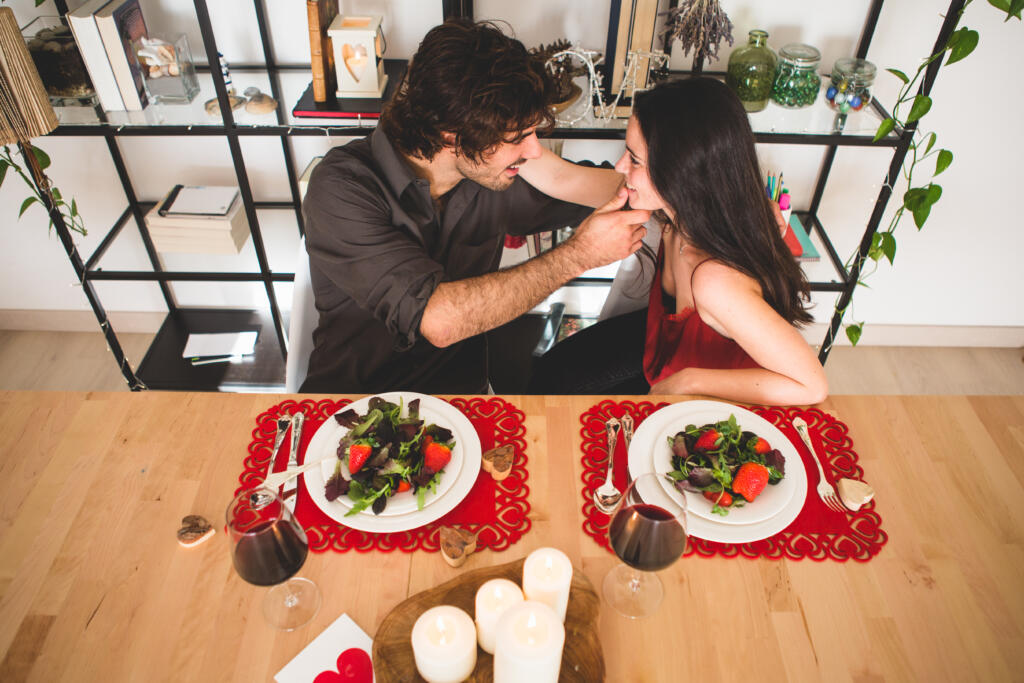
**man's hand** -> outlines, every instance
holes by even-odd
[[[646,230],[643,224],[650,218],[651,211],[631,209],[622,210],[629,195],[623,186],[608,203],[598,209],[575,229],[572,236],[564,245],[581,272],[622,260],[640,249]]]

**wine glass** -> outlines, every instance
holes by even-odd
[[[654,572],[667,568],[680,558],[686,547],[686,514],[685,499],[672,497],[666,493],[659,480],[662,474],[646,473],[635,478],[624,493],[611,519],[608,531],[610,545],[623,564],[619,564],[606,575],[603,585],[604,598],[613,608],[625,616],[635,618],[648,616],[656,612],[663,598],[664,591],[661,581]]]
[[[276,628],[289,631],[306,624],[318,612],[321,602],[320,592],[315,583],[306,578],[293,578],[303,565],[308,553],[308,541],[304,531],[277,493],[268,489],[242,491],[236,495],[227,509],[226,518],[233,562],[236,572],[247,582],[260,586],[273,586],[264,598],[263,610],[266,620]]]

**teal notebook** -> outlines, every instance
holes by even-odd
[[[803,252],[796,256],[798,261],[816,261],[820,260],[820,255],[812,243],[808,234],[797,215],[793,213],[790,218],[790,227],[792,232],[799,242]]]

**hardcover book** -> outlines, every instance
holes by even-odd
[[[338,0],[307,0],[307,12],[309,28],[313,98],[315,102],[327,102],[329,95],[337,91],[334,55],[331,39],[328,33],[329,26],[338,13]]]
[[[136,51],[142,37],[148,37],[146,26],[138,0],[113,0],[95,12],[95,21],[109,59],[126,111],[141,111],[148,103],[141,67]]]
[[[66,15],[81,55],[102,108],[107,111],[122,111],[125,107],[114,74],[94,18],[94,13],[112,0],[88,0],[84,5]]]

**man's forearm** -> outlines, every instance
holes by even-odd
[[[526,262],[504,270],[479,276],[451,282],[443,282],[438,285],[428,302],[420,324],[420,330],[424,337],[437,347],[445,347],[467,338],[500,326],[526,313],[567,282],[583,273],[585,269],[576,258],[573,245],[567,242]]]

